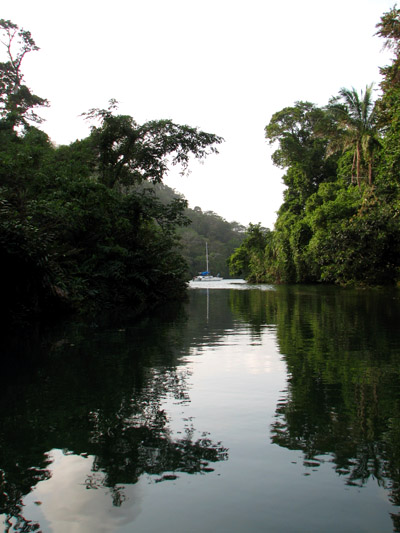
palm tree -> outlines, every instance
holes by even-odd
[[[375,149],[380,145],[378,135],[375,106],[372,95],[373,93],[372,84],[366,86],[365,92],[361,91],[360,96],[354,88],[350,89],[342,88],[339,92],[339,96],[332,99],[327,109],[332,113],[336,124],[336,129],[328,146],[328,155],[341,149],[345,152],[350,149],[354,150],[352,170],[352,182],[354,182],[354,170],[356,167],[356,173],[358,186],[361,186],[361,168],[363,160],[368,169],[368,183],[372,185],[372,180],[373,158]]]

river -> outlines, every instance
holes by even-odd
[[[44,533],[157,532],[286,532],[400,532],[400,290],[357,290],[309,286],[249,286],[239,281],[191,284],[187,303],[166,307],[141,320],[124,317],[104,317],[85,323],[72,320],[3,342],[3,385],[0,394],[0,511],[4,531],[40,531]]]

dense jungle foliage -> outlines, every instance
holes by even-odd
[[[369,84],[360,94],[354,89],[343,88],[325,107],[318,107],[312,103],[300,101],[275,113],[265,129],[266,140],[278,146],[272,157],[274,164],[286,171],[283,178],[286,188],[274,230],[270,231],[258,225],[250,225],[243,243],[230,258],[230,267],[232,275],[242,275],[254,282],[293,283],[326,282],[344,285],[379,285],[394,284],[400,282],[400,193],[399,189],[400,169],[400,10],[395,7],[381,17],[377,33],[394,56],[390,65],[381,68],[380,96],[374,101],[374,88]]]
[[[22,66],[25,55],[38,49],[31,35],[9,20],[0,19],[0,33],[6,60],[0,63],[0,259],[3,274],[2,309],[6,319],[14,319],[68,309],[92,310],[126,304],[139,310],[167,299],[181,297],[185,292],[188,269],[182,254],[176,229],[189,223],[185,213],[187,202],[179,196],[164,204],[151,190],[143,189],[143,182],[161,183],[170,165],[178,165],[184,174],[191,158],[203,158],[217,151],[216,146],[222,142],[222,138],[185,125],[178,125],[169,120],[159,120],[138,124],[132,117],[117,114],[117,101],[111,100],[108,109],[93,109],[83,114],[92,126],[90,135],[67,146],[54,146],[48,136],[34,125],[42,122],[37,113],[37,108],[50,105],[46,100],[36,95],[25,85]]]

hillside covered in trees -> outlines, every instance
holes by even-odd
[[[229,258],[236,248],[240,246],[243,241],[245,233],[245,227],[236,222],[228,222],[220,216],[211,211],[203,211],[197,206],[192,209],[188,208],[186,213],[190,221],[189,225],[178,230],[182,240],[182,252],[188,264],[188,268],[191,276],[196,275],[200,272],[205,270],[206,266],[205,251],[205,243],[208,242],[209,262],[209,267],[214,275],[219,274],[225,278],[229,277]]]
[[[275,113],[265,129],[266,140],[277,147],[272,157],[274,164],[286,171],[283,178],[286,189],[273,232],[258,225],[250,225],[243,243],[230,258],[231,274],[245,276],[248,280],[260,282],[288,283],[326,282],[344,285],[383,285],[400,283],[400,142],[400,10],[395,7],[383,15],[377,26],[377,35],[384,39],[384,45],[394,53],[391,64],[381,68],[382,80],[378,97],[374,100],[375,88],[370,84],[362,91],[344,88],[323,107],[300,101]]]
[[[26,54],[39,50],[30,33],[10,21],[2,19],[0,23],[1,40],[5,61],[0,62],[0,258],[3,279],[2,310],[4,320],[24,319],[38,314],[80,309],[87,311],[127,305],[134,309],[140,310],[171,298],[180,298],[185,294],[188,271],[176,229],[190,223],[186,215],[187,202],[178,196],[165,203],[151,190],[143,190],[143,183],[161,183],[170,165],[178,165],[185,174],[192,157],[202,159],[217,151],[217,146],[224,139],[189,126],[176,124],[169,120],[156,120],[138,124],[132,117],[117,114],[117,102],[111,100],[108,109],[92,109],[83,115],[91,124],[90,136],[69,145],[55,146],[44,132],[34,125],[41,123],[38,108],[49,105],[47,100],[34,94],[26,84],[21,70]]]
[[[246,227],[235,221],[229,222],[219,215],[212,211],[203,211],[198,205],[193,208],[187,207],[184,213],[188,220],[187,224],[179,227],[177,231],[181,244],[181,252],[187,264],[187,278],[191,279],[200,272],[205,270],[206,264],[205,253],[206,243],[208,243],[209,259],[210,268],[214,274],[218,273],[225,278],[229,277],[229,259],[235,249],[243,243]],[[168,204],[178,200],[185,202],[185,198],[178,192],[163,183],[152,184],[146,183],[141,186],[147,189],[152,189],[159,200],[164,204]]]

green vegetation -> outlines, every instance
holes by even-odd
[[[246,228],[237,222],[228,222],[217,214],[211,211],[203,211],[199,206],[192,208],[187,207],[184,212],[190,224],[178,227],[177,232],[181,240],[181,252],[187,264],[187,279],[191,279],[206,268],[205,257],[206,241],[208,244],[210,269],[214,275],[218,273],[225,278],[229,277],[229,258],[236,248],[240,246],[243,241]],[[178,200],[184,201],[184,196],[162,183],[152,185],[147,183],[144,187],[153,189],[158,199],[166,205]]]
[[[278,146],[272,157],[275,165],[286,170],[283,180],[286,187],[283,203],[280,207],[274,232],[251,224],[241,247],[230,257],[231,274],[244,276],[251,281],[281,283],[327,282],[344,285],[387,285],[400,283],[400,194],[399,189],[400,167],[400,147],[398,142],[400,131],[400,10],[395,7],[381,17],[377,34],[385,39],[385,45],[394,52],[392,64],[381,69],[382,77],[380,97],[374,102],[372,84],[359,94],[355,89],[344,88],[322,109],[309,102],[299,102],[274,114],[265,129],[266,139]]]
[[[190,221],[190,225],[178,229],[182,239],[183,248],[182,252],[188,264],[190,276],[191,277],[206,269],[205,254],[205,243],[208,242],[209,258],[209,263],[211,271],[215,275],[219,273],[224,278],[229,277],[229,258],[236,248],[241,245],[244,237],[245,228],[236,222],[228,222],[212,211],[207,211],[203,212],[199,206],[193,209],[187,208],[186,214]]]
[[[47,101],[33,94],[25,84],[21,66],[25,55],[38,49],[29,32],[20,29],[10,21],[0,20],[1,41],[5,45],[6,61],[0,63],[0,257],[4,282],[2,311],[6,320],[69,309],[92,310],[124,305],[140,310],[168,299],[182,297],[186,289],[187,266],[180,250],[177,228],[189,223],[185,215],[186,201],[177,197],[165,205],[151,190],[142,189],[143,183],[161,183],[170,165],[178,165],[185,174],[191,157],[200,159],[217,152],[216,145],[222,142],[222,138],[185,125],[174,124],[171,120],[161,120],[138,124],[129,116],[116,114],[117,102],[111,99],[108,109],[92,109],[83,115],[92,124],[90,136],[66,146],[54,146],[46,134],[33,125],[42,122],[35,109],[48,105]]]

